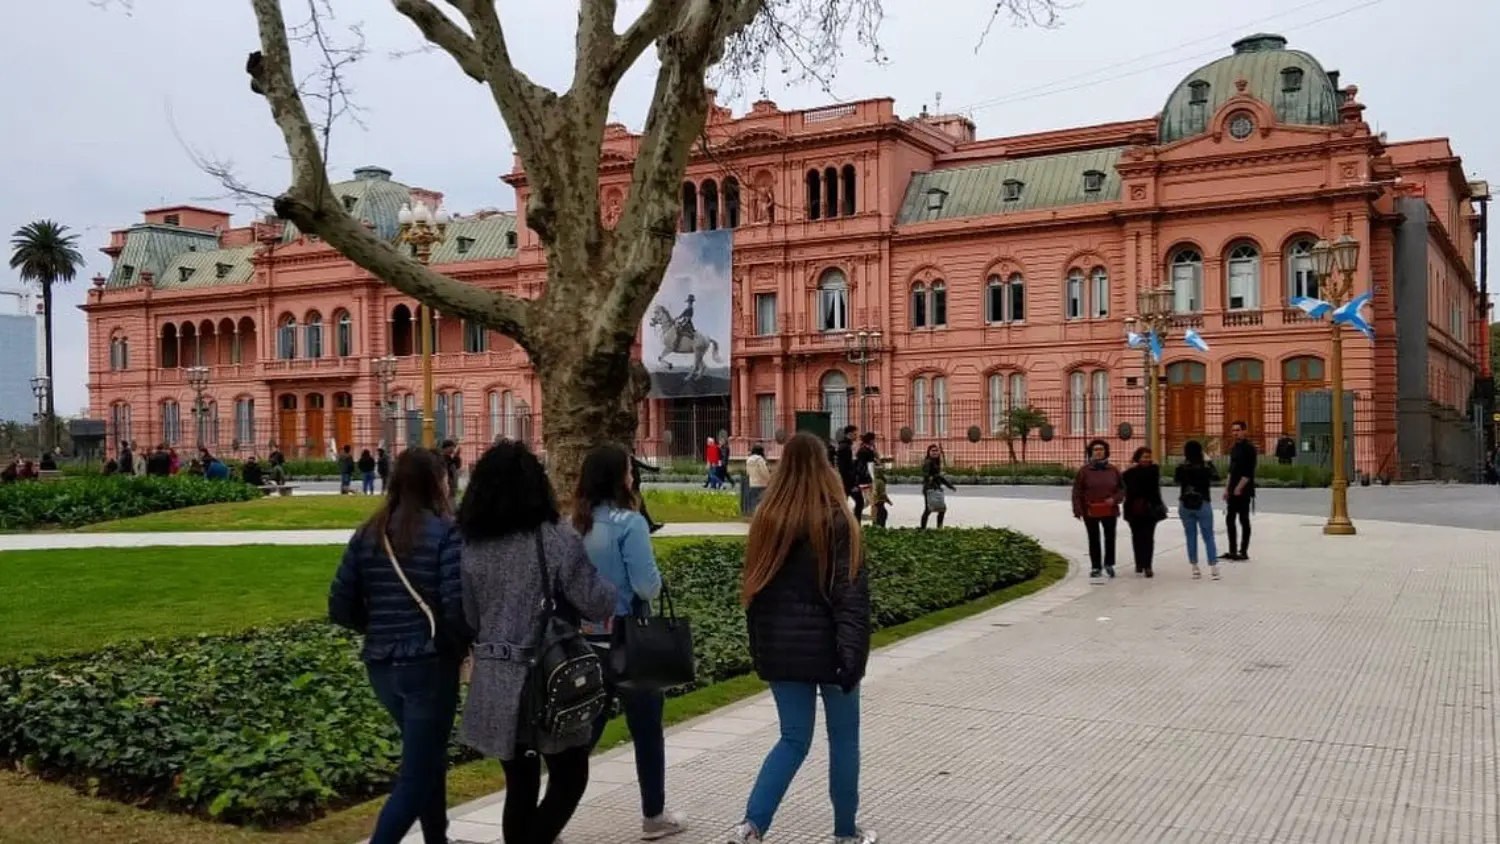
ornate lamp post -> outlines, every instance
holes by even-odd
[[[882,350],[882,334],[877,330],[860,329],[856,331],[847,332],[844,336],[845,351],[849,362],[859,367],[859,413],[861,431],[869,430],[866,399],[869,366],[878,359]]]
[[[1331,506],[1330,516],[1324,527],[1325,535],[1354,535],[1357,531],[1349,516],[1347,501],[1348,478],[1346,473],[1342,357],[1342,333],[1345,327],[1340,322],[1331,321],[1331,355],[1329,364],[1331,393],[1332,457]],[[1336,309],[1348,301],[1353,290],[1353,279],[1359,263],[1360,243],[1347,231],[1332,243],[1320,240],[1311,250],[1312,268],[1319,281],[1319,296]],[[1339,276],[1338,281],[1332,281],[1336,270]]]
[[[446,240],[447,228],[450,218],[446,211],[440,209],[435,213],[423,202],[419,201],[415,207],[403,206],[398,214],[399,228],[398,240],[413,247],[417,260],[425,266],[430,262],[432,246]],[[434,322],[431,306],[419,303],[418,327],[423,379],[422,440],[424,448],[436,448],[433,373],[432,358],[434,343]]]
[[[45,375],[39,375],[31,379],[30,383],[33,394],[37,401],[37,410],[34,417],[38,425],[38,440],[40,448],[44,451],[50,449],[51,445],[53,423],[46,411],[48,399],[51,392],[51,379]]]
[[[1154,333],[1163,347],[1171,328],[1171,318],[1173,313],[1174,289],[1171,283],[1139,290],[1137,296],[1138,317],[1125,319],[1127,331],[1139,331],[1144,334]],[[1143,367],[1147,381],[1147,428],[1146,435],[1148,444],[1158,461],[1164,459],[1165,450],[1160,411],[1159,365],[1148,343],[1143,349]]]
[[[391,386],[396,373],[398,362],[394,356],[386,355],[372,360],[372,369],[380,385],[380,416],[382,424],[381,432],[382,444],[389,448],[394,444],[395,438],[392,424],[395,415],[392,407]]]
[[[195,435],[196,445],[200,450],[204,447],[206,422],[204,402],[203,398],[210,380],[210,372],[208,367],[199,365],[187,368],[186,373],[189,386],[193,389],[195,396],[193,415],[195,422]]]

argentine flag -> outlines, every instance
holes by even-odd
[[[1198,333],[1195,329],[1188,329],[1184,335],[1184,340],[1185,344],[1194,349],[1201,352],[1209,352],[1209,346]]]
[[[1320,320],[1333,309],[1332,305],[1324,300],[1307,297],[1298,296],[1288,299],[1289,304],[1302,310],[1313,320]]]

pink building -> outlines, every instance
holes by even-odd
[[[1396,475],[1469,469],[1474,441],[1464,428],[1475,386],[1490,377],[1475,250],[1487,189],[1469,181],[1446,139],[1393,142],[1372,134],[1353,87],[1278,36],[1257,34],[1188,76],[1167,97],[1162,113],[1139,120],[986,140],[960,115],[899,116],[885,98],[791,113],[763,100],[739,118],[717,107],[683,186],[683,231],[734,228],[733,401],[646,402],[640,433],[646,451],[689,454],[703,436],[727,429],[738,442],[773,441],[804,410],[828,411],[835,425],[866,419],[899,458],[940,440],[954,460],[977,462],[1008,460],[1010,449],[998,436],[1008,409],[1020,402],[1046,414],[1051,440],[1028,442],[1029,458],[1074,461],[1095,434],[1120,442],[1120,423],[1132,423],[1134,447],[1144,437],[1143,360],[1123,342],[1140,288],[1173,283],[1177,326],[1164,354],[1167,439],[1218,438],[1233,419],[1245,419],[1268,447],[1284,432],[1313,439],[1300,395],[1327,388],[1328,324],[1309,322],[1287,299],[1317,293],[1307,249],[1317,240],[1351,233],[1362,245],[1356,291],[1373,290],[1374,343],[1351,332],[1345,344],[1346,387],[1355,392],[1355,457],[1364,471]],[[220,451],[263,452],[271,439],[290,452],[324,454],[330,441],[362,447],[414,437],[420,380],[412,340],[413,302],[385,287],[327,246],[272,218],[234,228],[227,213],[185,206],[147,211],[143,222],[114,233],[107,251],[115,263],[89,297],[91,407],[118,439],[195,442],[188,366],[208,367],[203,438]],[[441,435],[476,445],[499,436],[529,436],[543,401],[524,354],[499,335],[440,319],[437,420]],[[533,233],[510,213],[482,212],[457,217],[433,261],[458,279],[532,296],[545,281],[544,258]],[[442,195],[402,184],[386,170],[368,166],[335,187],[352,213],[391,238],[401,204]],[[638,138],[621,125],[607,129],[601,190],[607,219],[621,207]],[[848,361],[845,334],[879,330],[884,348],[866,367]],[[396,418],[381,422],[385,393],[371,362],[389,353],[400,360],[389,394]],[[1189,326],[1201,332],[1211,351],[1191,351],[1178,338]],[[528,183],[520,170],[504,177],[525,209]]]

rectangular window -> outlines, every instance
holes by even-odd
[[[777,295],[773,293],[757,293],[755,297],[755,332],[757,336],[775,336],[778,332],[776,307],[777,305]]]
[[[912,422],[915,433],[919,436],[928,436],[926,400],[927,402],[927,379],[919,377],[912,382]]]
[[[181,440],[181,426],[180,407],[175,403],[168,402],[162,405],[163,439],[168,446],[177,446]]]
[[[339,357],[348,357],[352,355],[352,319],[346,315],[339,320],[336,329],[336,337],[337,353]]]
[[[296,326],[292,323],[286,323],[278,329],[277,357],[282,360],[290,360],[296,357]]]
[[[1093,383],[1092,388],[1093,433],[1100,435],[1105,435],[1109,432],[1110,418],[1110,401],[1108,377],[1108,373],[1104,371],[1095,371],[1092,376]]]
[[[1004,321],[1004,311],[1006,300],[1006,292],[1005,285],[997,281],[991,281],[987,287],[986,308],[986,321],[990,323],[999,323]]]
[[[933,381],[933,400],[934,434],[939,437],[948,435],[948,400],[945,377],[935,377]]]
[[[1004,429],[1008,411],[1006,404],[1007,395],[1006,388],[1006,375],[996,373],[989,376],[987,384],[987,392],[989,424],[989,430],[992,435],[1002,433]]]
[[[172,226],[180,226],[180,214],[168,214],[164,216],[164,224]]]
[[[1080,372],[1073,372],[1069,377],[1068,393],[1069,411],[1069,432],[1075,434],[1084,434],[1087,430],[1087,392],[1088,386],[1084,373]]]
[[[933,287],[931,293],[931,305],[930,309],[931,325],[935,327],[945,327],[947,322],[946,315],[946,288],[940,284]]]
[[[241,448],[253,445],[255,440],[254,419],[254,399],[238,399],[235,405],[235,438],[240,444]]]
[[[1009,282],[1008,286],[1010,291],[1010,307],[1008,318],[1009,322],[1025,322],[1025,283],[1017,278]]]
[[[756,396],[757,432],[758,439],[771,440],[775,438],[776,426],[776,396],[772,394],[760,394]]]
[[[1258,308],[1258,276],[1255,263],[1247,261],[1230,261],[1228,271],[1228,310],[1244,310]]]
[[[1098,318],[1107,316],[1109,312],[1109,294],[1108,275],[1104,270],[1100,269],[1094,272],[1091,277],[1091,302],[1092,308],[1091,313],[1093,317]]]
[[[455,392],[451,398],[451,406],[452,422],[450,426],[451,432],[450,437],[461,443],[465,435],[463,394]]]
[[[472,354],[483,353],[488,350],[488,333],[485,326],[465,320],[463,324],[464,328],[464,352]]]
[[[1177,313],[1195,313],[1201,311],[1201,274],[1198,265],[1179,265],[1172,266],[1174,309]]]
[[[1075,274],[1069,276],[1066,281],[1066,310],[1065,315],[1068,320],[1077,319],[1083,317],[1083,280],[1081,276]]]
[[[306,338],[306,356],[312,358],[320,358],[323,356],[322,339],[322,324],[319,322],[307,325],[305,330]]]
[[[820,320],[822,330],[826,332],[847,330],[847,289],[841,286],[836,287],[826,287],[820,290]]]

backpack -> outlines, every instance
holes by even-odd
[[[542,580],[542,610],[538,622],[522,697],[525,719],[535,737],[559,738],[587,733],[608,704],[601,660],[573,623],[559,616],[557,599],[549,576],[540,526],[536,533],[537,556]],[[535,749],[539,744],[533,740],[531,747]]]

